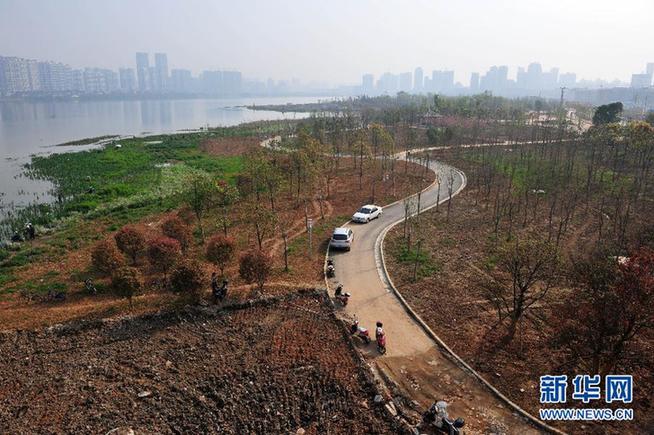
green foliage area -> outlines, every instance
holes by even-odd
[[[202,141],[211,138],[276,134],[289,127],[289,122],[261,122],[232,127],[212,129],[199,133],[154,136],[116,141],[101,149],[34,157],[26,169],[26,176],[51,181],[55,186],[58,203],[34,205],[14,213],[12,219],[4,222],[0,230],[0,238],[8,238],[10,231],[21,230],[28,220],[37,226],[37,236],[56,226],[56,231],[40,249],[19,250],[14,256],[6,249],[0,250],[0,287],[13,281],[12,269],[30,264],[38,259],[54,258],[97,238],[95,231],[88,232],[89,221],[111,231],[125,224],[139,220],[148,215],[172,209],[180,204],[189,179],[198,174],[224,180],[233,185],[242,168],[242,156],[215,156],[205,153],[199,146]]]
[[[620,102],[616,102],[605,105],[602,105],[596,108],[592,121],[595,126],[600,125],[618,122],[620,121],[620,116],[623,111],[623,104]]]
[[[405,268],[412,270],[417,261],[418,264],[418,268],[417,272],[418,278],[422,278],[434,276],[441,271],[442,265],[440,264],[432,258],[428,250],[423,248],[418,252],[417,247],[407,248],[405,244],[401,244],[403,245],[393,252],[396,261],[405,264]]]

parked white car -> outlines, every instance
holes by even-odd
[[[365,205],[359,209],[352,217],[352,221],[360,223],[365,223],[369,222],[374,219],[379,218],[382,214],[382,209],[380,206],[372,205]]]
[[[350,250],[353,239],[353,232],[351,229],[344,227],[335,228],[330,241],[330,245],[332,248]]]

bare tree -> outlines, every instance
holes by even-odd
[[[556,279],[559,260],[556,249],[552,244],[533,238],[528,238],[512,242],[508,242],[500,248],[497,268],[492,275],[493,279],[484,284],[486,296],[498,311],[498,315],[501,321],[508,318],[510,322],[508,327],[507,342],[512,340],[515,334],[518,323],[529,309],[544,298]]]

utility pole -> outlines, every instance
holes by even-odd
[[[564,93],[567,88],[567,87],[564,86],[559,89],[561,89],[560,102],[560,108],[563,108],[564,98]]]
[[[309,257],[312,257],[312,237],[313,221],[310,217],[307,222],[308,231],[309,245]]]
[[[559,89],[561,89],[560,102],[560,106],[559,111],[560,109],[559,130],[559,142],[562,141],[563,137],[564,127],[565,121],[567,118],[567,113],[564,108],[564,95],[566,89],[568,89],[564,86],[563,86]]]

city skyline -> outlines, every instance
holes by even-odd
[[[100,95],[201,95],[218,96],[273,95],[312,93],[327,93],[333,95],[369,95],[394,94],[398,92],[429,93],[439,93],[445,95],[464,95],[486,92],[508,97],[537,96],[548,98],[557,98],[559,89],[591,89],[612,88],[651,89],[654,72],[654,62],[645,63],[642,72],[633,73],[630,82],[578,80],[575,72],[561,72],[559,67],[544,68],[538,61],[517,68],[509,74],[508,65],[493,65],[484,73],[472,72],[468,84],[455,81],[455,70],[434,70],[430,73],[422,67],[399,73],[385,72],[378,75],[371,73],[362,74],[359,85],[324,86],[304,83],[298,79],[276,81],[270,78],[265,81],[244,78],[240,71],[216,70],[205,70],[196,75],[189,69],[169,68],[167,52],[136,52],[133,67],[122,67],[115,70],[92,67],[76,69],[59,62],[0,56],[0,94],[5,96],[28,94],[71,96],[75,94]]]
[[[54,2],[1,0],[0,5],[0,54],[40,59],[50,58],[78,68],[88,65],[114,69],[131,65],[134,52],[166,52],[171,60],[169,68],[189,69],[195,73],[205,70],[240,70],[245,77],[276,80],[298,78],[306,82],[328,82],[332,85],[357,83],[362,71],[398,71],[421,65],[427,70],[455,70],[455,81],[466,83],[472,72],[485,70],[494,64],[507,65],[512,69],[537,60],[545,65],[559,65],[566,70],[575,71],[580,78],[629,81],[632,73],[637,70],[654,34],[647,18],[654,15],[654,3],[643,0],[628,0],[619,5],[603,1],[581,0],[573,3],[556,0],[543,5],[507,0],[486,1],[470,0],[454,3],[435,0],[335,2],[328,4],[287,0],[280,2],[243,1],[238,4],[218,1],[167,2],[167,8],[162,8],[154,1],[128,2],[124,0],[103,3],[68,0]],[[48,35],[46,42],[28,29],[35,28]],[[143,31],[142,22],[148,22],[147,31]]]

